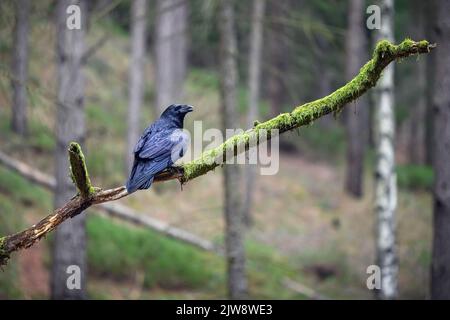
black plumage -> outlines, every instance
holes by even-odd
[[[129,177],[127,181],[126,186],[128,193],[132,193],[139,189],[148,189],[151,185],[156,174],[171,166],[180,158],[185,154],[189,141],[189,137],[182,129],[185,115],[193,110],[192,106],[175,104],[169,106],[161,115],[159,119],[146,128],[136,145],[134,149],[134,163]]]

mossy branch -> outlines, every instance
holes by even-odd
[[[215,148],[205,152],[197,159],[178,167],[167,170],[155,176],[155,182],[174,179],[178,179],[183,183],[205,174],[223,163],[221,162],[229,152],[234,155],[245,149],[251,139],[256,139],[257,143],[264,138],[263,134],[275,129],[281,133],[310,124],[326,114],[340,112],[347,103],[355,100],[376,84],[381,75],[383,69],[392,61],[414,55],[430,52],[435,46],[426,41],[417,42],[407,39],[397,46],[383,40],[377,44],[371,60],[364,65],[356,77],[339,89],[325,97],[294,108],[290,113],[283,113],[274,118],[262,123],[256,122],[254,127],[239,135],[234,136]],[[96,189],[92,187],[82,151],[78,143],[71,143],[69,147],[69,155],[73,179],[79,191],[78,195],[33,226],[21,232],[0,238],[0,266],[6,264],[12,252],[29,247],[53,230],[62,222],[80,213],[92,205],[119,199],[128,195],[125,186],[107,190]]]
[[[75,142],[71,142],[68,151],[69,155],[70,169],[72,179],[77,188],[79,193],[83,198],[87,198],[94,193],[94,188],[92,187],[85,161],[84,155],[79,144]]]
[[[226,154],[234,153],[236,156],[236,150],[244,150],[241,144],[247,144],[250,138],[256,138],[259,143],[260,134],[271,130],[278,129],[280,134],[287,131],[303,126],[308,125],[323,116],[330,113],[339,113],[346,104],[357,99],[376,84],[384,68],[390,63],[395,60],[418,54],[427,53],[436,46],[425,40],[418,42],[407,39],[398,45],[394,45],[385,40],[379,42],[375,49],[371,60],[366,63],[360,70],[357,76],[345,85],[324,98],[319,99],[294,108],[290,113],[283,113],[274,118],[262,123],[256,122],[253,128],[240,135],[233,136],[219,146],[203,153],[198,159],[183,165],[184,174],[181,180],[185,182],[207,173],[223,163],[216,159],[223,159]]]

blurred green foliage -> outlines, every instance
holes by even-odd
[[[248,240],[245,245],[247,256],[247,266],[249,281],[249,287],[253,298],[260,299],[274,298],[274,294],[277,299],[291,299],[295,293],[287,290],[286,289],[283,284],[285,278],[295,279],[298,278],[298,274],[295,269],[289,264],[287,259],[276,252],[273,247],[254,241]]]
[[[44,208],[51,207],[51,199],[48,192],[30,183],[19,175],[0,166],[0,236],[12,234],[18,231],[24,227],[23,218],[25,212],[35,210],[35,208]],[[20,281],[18,271],[19,266],[16,253],[11,258],[7,266],[0,270],[0,299],[5,298],[11,299],[18,298],[22,298]]]
[[[134,228],[120,224],[99,216],[89,216],[87,225],[88,239],[88,253],[89,269],[95,273],[120,278],[126,278],[133,277],[135,272],[139,270],[145,273],[144,286],[149,287],[156,286],[166,288],[197,288],[207,286],[209,281],[217,274],[216,270],[220,263],[217,257],[211,257],[211,254],[203,252],[174,240],[163,237],[152,231]]]
[[[336,123],[332,123],[329,127],[322,126],[318,124],[302,128],[298,131],[299,135],[298,139],[305,149],[311,150],[312,153],[328,159],[336,159],[336,155],[342,154],[345,149],[345,133],[344,128]],[[339,121],[334,119],[331,121]]]
[[[31,148],[35,149],[36,151],[45,152],[52,152],[55,147],[55,141],[54,134],[51,129],[39,122],[31,121],[30,126],[30,132],[28,140],[27,140]]]
[[[0,270],[0,299],[7,299],[21,298],[20,282],[18,280],[18,262],[12,258],[9,264]],[[0,236],[12,233],[18,230],[21,225],[21,215],[17,214],[16,208],[8,199],[8,197],[0,193]],[[4,181],[4,177],[0,171],[0,182]]]
[[[4,267],[3,271],[0,271],[0,299],[12,299],[21,298],[21,294],[20,285],[18,277],[18,265],[17,261],[11,261],[8,266]],[[0,202],[0,210],[3,212],[1,213],[10,216],[5,219],[10,219],[12,214],[14,214],[14,211],[8,213],[5,209],[5,204]],[[9,231],[5,227],[0,225],[0,233],[4,234]]]
[[[204,69],[196,68],[191,68],[189,73],[188,76],[188,81],[190,81],[194,83],[196,87],[198,87],[204,90],[216,90],[216,92],[219,88],[219,80],[218,76],[216,72]]]
[[[398,184],[400,188],[404,188],[412,190],[431,190],[433,184],[434,176],[433,170],[430,166],[420,165],[409,164],[405,165],[401,165],[397,166],[397,178]]]
[[[10,171],[0,166],[0,196],[4,196],[3,200],[8,200],[8,204],[14,203],[26,206],[40,205],[49,205],[48,193],[36,186],[31,184],[26,180],[17,174]],[[9,221],[6,217],[1,224],[0,225],[5,225]],[[6,201],[1,201],[2,203],[6,203]],[[13,228],[14,231],[18,230]]]
[[[28,137],[24,139],[14,134],[11,130],[11,125],[9,119],[9,115],[5,112],[0,112],[0,133],[3,139],[9,144],[16,147],[21,148],[30,148],[37,152],[52,152],[55,146],[55,142],[54,135],[51,129],[47,126],[36,120],[32,119],[29,120],[29,132]]]

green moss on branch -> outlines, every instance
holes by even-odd
[[[94,189],[91,183],[88,172],[86,164],[84,155],[79,144],[75,142],[71,142],[68,150],[69,156],[70,168],[71,174],[73,181],[76,186],[81,197],[86,198],[94,193]]]
[[[270,134],[270,130],[277,130],[281,133],[306,125],[310,124],[317,119],[329,113],[337,113],[341,111],[344,106],[350,102],[355,100],[376,84],[381,75],[384,68],[392,61],[413,55],[430,52],[435,46],[424,40],[417,42],[407,39],[398,45],[394,45],[385,40],[379,42],[375,49],[371,60],[366,63],[355,77],[345,85],[329,95],[325,97],[294,108],[290,113],[283,113],[274,118],[262,123],[255,123],[254,128],[247,131],[241,135],[237,135],[229,139],[219,146],[203,153],[199,158],[183,165],[184,174],[181,181],[186,182],[212,170],[223,163],[223,159],[229,152],[238,153],[236,150],[242,150],[242,144],[247,145],[249,140],[250,136],[254,135],[259,144],[262,132]]]
[[[5,261],[9,260],[10,256],[7,249],[5,248],[6,244],[5,237],[1,237],[0,240],[0,266],[4,264],[6,264],[1,262]]]

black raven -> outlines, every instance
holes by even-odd
[[[193,107],[188,105],[172,104],[161,115],[159,119],[146,128],[136,145],[134,149],[134,163],[129,177],[127,181],[126,186],[128,193],[132,193],[139,189],[148,189],[151,185],[156,174],[173,165],[173,163],[184,155],[188,145],[189,137],[183,130],[183,124],[186,114],[193,111]]]

